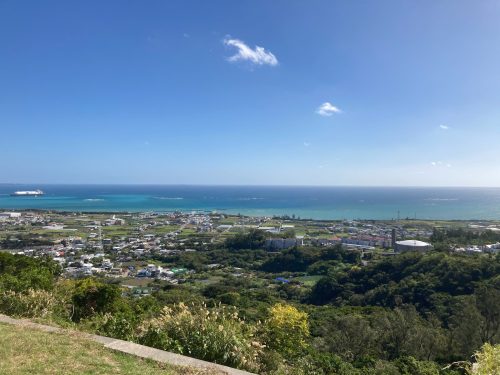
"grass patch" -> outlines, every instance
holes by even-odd
[[[102,345],[86,339],[79,332],[61,333],[49,333],[20,326],[15,326],[0,324],[0,374],[19,375],[23,374],[52,375],[61,375],[65,374],[80,375],[88,374],[97,375],[119,374],[136,375],[176,375],[185,374],[198,375],[205,374],[204,370],[198,370],[187,368],[180,368],[143,359],[108,349]],[[218,372],[207,371],[214,375]]]
[[[293,278],[292,280],[301,282],[306,286],[312,287],[313,286],[322,278],[325,276],[317,275],[312,275],[310,276],[305,276]]]

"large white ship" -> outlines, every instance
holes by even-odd
[[[44,195],[44,193],[43,191],[38,189],[39,190],[27,191],[17,191],[11,194],[11,196],[39,196]]]

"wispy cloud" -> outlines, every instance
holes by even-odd
[[[442,124],[438,126],[441,128],[439,129],[445,130],[449,130],[450,128],[449,126]]]
[[[305,142],[303,143],[305,147],[309,147],[311,144],[309,142]]]
[[[446,168],[450,168],[453,166],[449,163],[445,163],[441,161],[432,161],[430,164],[434,167],[441,166],[445,166]]]
[[[257,46],[253,49],[244,42],[238,39],[225,38],[223,42],[226,46],[233,47],[237,48],[237,53],[229,57],[227,61],[234,62],[243,61],[247,61],[253,64],[258,65],[267,65],[274,66],[278,65],[278,61],[275,55],[269,51],[266,51],[263,47]]]
[[[322,116],[331,116],[335,113],[340,113],[341,111],[339,108],[333,105],[329,102],[326,102],[322,104],[317,108],[316,113]]]

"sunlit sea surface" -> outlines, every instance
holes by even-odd
[[[289,215],[303,218],[324,219],[388,219],[401,218],[434,219],[500,219],[500,188],[423,188],[379,187],[297,187],[275,186],[207,186],[173,185],[34,185],[0,184],[0,208],[8,210],[19,209],[46,209],[68,211],[116,212],[121,211],[135,212],[142,211],[187,211],[216,212],[257,216]],[[32,190],[41,189],[46,193],[43,197],[11,197],[11,193],[18,190]]]

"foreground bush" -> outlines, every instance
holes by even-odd
[[[165,307],[158,318],[151,320],[142,327],[142,333],[138,340],[143,344],[165,350],[173,351],[182,354],[225,365],[256,371],[259,367],[259,357],[263,347],[255,338],[256,326],[244,322],[238,315],[236,311],[220,305],[214,308],[208,308],[204,304],[188,306],[182,303],[169,307]]]
[[[0,311],[5,314],[13,316],[31,318],[46,318],[53,314],[55,307],[59,302],[53,293],[43,290],[29,289],[23,292],[5,291],[0,293]]]
[[[469,373],[473,375],[483,375],[500,374],[500,344],[494,346],[487,343],[483,345],[481,350],[475,353],[476,363],[473,364],[471,369],[470,369]]]
[[[486,343],[472,356],[475,362],[465,361],[461,361],[455,362],[445,367],[445,369],[454,370],[458,373],[469,375],[495,375],[500,374],[500,344],[493,345]]]
[[[90,318],[96,314],[103,314],[113,312],[117,309],[117,305],[122,301],[120,289],[115,285],[105,284],[92,278],[86,278],[88,279],[79,280],[74,283],[74,287],[71,298],[74,310],[72,317],[73,321],[78,322],[82,319]]]
[[[81,321],[80,323],[84,330],[92,332],[101,335],[128,341],[137,341],[136,332],[138,324],[138,319],[130,313],[126,312],[117,312],[113,314],[109,313],[95,315],[89,319]]]
[[[300,311],[291,305],[281,304],[276,304],[269,309],[269,316],[265,323],[266,341],[266,345],[270,348],[282,354],[286,357],[295,357],[308,347],[309,330],[307,313]]]

